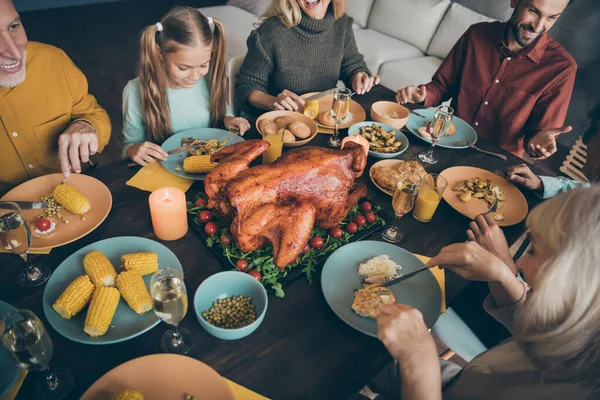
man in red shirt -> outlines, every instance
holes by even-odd
[[[508,23],[495,22],[475,24],[460,38],[428,84],[403,88],[397,92],[396,100],[401,103],[424,103],[425,107],[435,106],[451,98],[455,115],[472,125],[480,137],[490,140],[506,150],[520,157],[527,151],[533,157],[539,159],[547,158],[556,151],[556,137],[571,130],[570,126],[563,126],[573,88],[577,66],[574,60],[565,49],[547,34],[564,10],[574,0],[511,0],[511,6],[515,9]]]

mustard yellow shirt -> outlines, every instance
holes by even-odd
[[[24,82],[13,88],[0,87],[0,194],[20,183],[34,177],[61,171],[58,156],[58,138],[73,121],[81,120],[89,123],[94,127],[98,136],[98,151],[102,151],[109,141],[111,130],[110,120],[106,112],[88,92],[88,84],[86,78],[63,51],[53,46],[30,41],[27,45],[26,74]]]

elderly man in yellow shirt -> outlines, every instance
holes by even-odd
[[[67,177],[71,171],[81,172],[81,165],[88,162],[90,156],[102,150],[110,140],[111,125],[107,113],[88,92],[88,84],[86,78],[63,51],[50,45],[27,41],[27,37],[19,16],[11,0],[0,0],[0,194],[20,183],[34,177],[60,171]]]

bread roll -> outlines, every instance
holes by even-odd
[[[277,133],[277,132],[279,128],[272,120],[264,119],[259,122],[259,128],[260,132],[264,135]]]
[[[319,114],[318,120],[322,125],[331,126],[335,126],[335,120],[334,122],[330,109],[329,111],[325,111]]]
[[[275,124],[280,128],[287,128],[287,127],[290,123],[294,121],[294,120],[292,117],[288,116],[283,116],[279,117],[274,120]]]
[[[289,130],[284,128],[280,128],[277,134],[281,134],[283,137],[283,143],[291,143],[296,141],[296,138],[293,133]]]
[[[311,133],[311,129],[304,123],[300,121],[292,121],[288,126],[288,128],[294,135],[300,139],[306,139],[310,137]]]

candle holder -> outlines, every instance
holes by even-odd
[[[185,235],[188,229],[186,203],[185,193],[179,189],[174,187],[163,187],[152,192],[149,197],[149,203],[154,233],[159,239],[167,241],[177,240]]]

